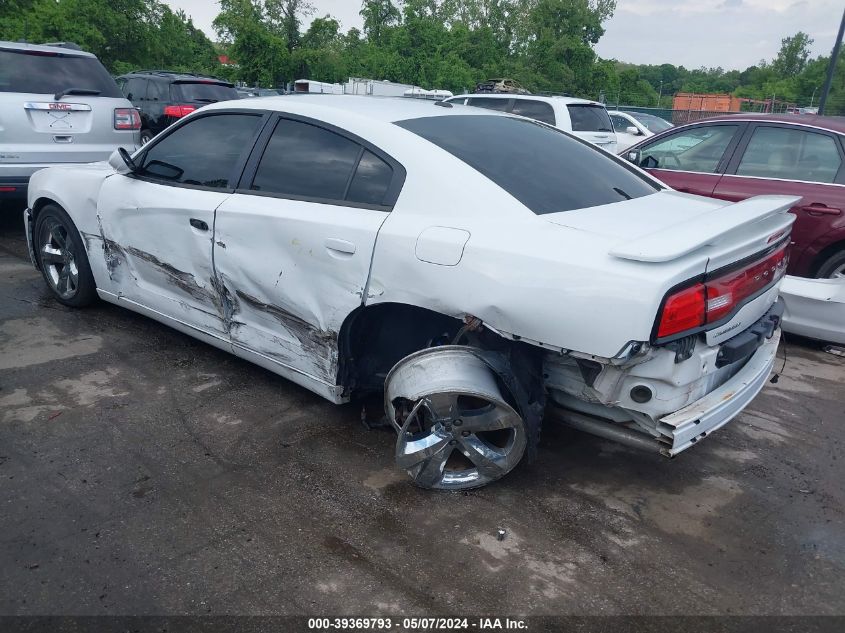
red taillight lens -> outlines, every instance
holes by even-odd
[[[667,298],[663,310],[657,335],[659,339],[704,325],[705,321],[705,301],[706,293],[704,284],[698,283],[693,286],[674,293]]]
[[[118,108],[114,110],[114,129],[119,130],[139,130],[141,127],[141,121],[139,113],[136,108]]]
[[[172,105],[164,107],[164,114],[171,117],[180,118],[185,116],[195,111],[197,107],[193,105]]]
[[[703,282],[699,282],[669,295],[664,304],[657,333],[657,339],[667,337],[717,322],[727,317],[748,298],[754,296],[780,279],[785,273],[788,262],[787,243],[761,260]]]
[[[14,192],[16,191],[16,187],[8,186],[0,186],[0,192],[8,193],[10,192]]]
[[[732,312],[737,305],[779,279],[785,272],[788,261],[787,246],[785,245],[762,260],[707,282],[707,323],[717,322]]]

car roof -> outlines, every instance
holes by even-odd
[[[326,115],[346,113],[386,123],[392,123],[409,119],[449,115],[508,116],[508,114],[475,108],[448,106],[435,106],[438,102],[407,97],[384,97],[364,95],[291,94],[256,98],[248,98],[234,101],[214,103],[203,107],[202,111],[235,107],[239,109],[274,110],[307,115],[308,111],[319,112]]]
[[[222,84],[231,85],[228,81],[216,77],[205,75],[201,75],[193,73],[164,70],[137,70],[121,75],[121,77],[127,77],[160,78],[174,81],[187,82],[193,81],[206,82],[213,82]]]
[[[738,113],[734,114],[719,115],[700,120],[689,124],[709,122],[742,121],[764,121],[815,127],[833,131],[845,135],[845,117],[834,117],[815,115],[777,114],[768,114]]]
[[[60,54],[64,56],[70,56],[96,58],[95,55],[89,52],[66,47],[42,45],[20,42],[0,41],[0,49],[16,51],[27,51]]]
[[[508,93],[466,93],[447,98],[450,100],[460,98],[472,98],[472,97],[508,99],[515,98],[541,101],[568,104],[577,104],[598,105],[604,107],[600,102],[573,97],[526,94]]]

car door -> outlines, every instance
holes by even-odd
[[[832,133],[816,128],[810,128],[783,123],[756,123],[751,125],[726,173],[715,188],[714,196],[734,202],[756,195],[767,194],[801,195],[803,200],[791,210],[797,217],[792,230],[793,248],[791,254],[790,271],[800,274],[811,274],[811,263],[820,248],[806,254],[807,249],[831,232],[845,228],[845,189],[842,178],[845,155],[838,138]]]
[[[268,127],[249,163],[236,193],[217,208],[214,258],[218,276],[234,306],[231,338],[236,354],[279,371],[279,366],[291,370],[283,374],[333,400],[336,396],[338,332],[348,314],[363,304],[376,237],[404,182],[404,170],[390,157],[357,137],[302,117],[283,115]]]
[[[215,210],[231,193],[262,122],[262,112],[246,111],[235,113],[215,112],[192,117],[170,132],[150,143],[136,159],[137,171],[133,174],[111,176],[102,186],[98,202],[98,212],[113,294],[127,301],[211,335],[228,338],[225,305],[216,289],[212,257],[212,242]]]
[[[662,135],[653,141],[639,145],[640,154],[639,165],[675,190],[711,197],[742,135],[745,125],[741,122],[721,122],[716,123],[690,126],[671,133]]]

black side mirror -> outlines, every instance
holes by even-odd
[[[126,149],[122,147],[119,147],[118,150],[121,158],[131,173],[135,173],[138,171],[138,167]]]

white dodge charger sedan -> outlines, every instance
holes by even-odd
[[[345,96],[298,96],[211,104],[184,118],[134,154],[117,153],[106,163],[44,169],[32,178],[25,218],[32,259],[59,302],[80,308],[98,298],[132,309],[288,378],[337,404],[383,390],[387,418],[397,431],[396,462],[421,487],[453,490],[481,486],[502,476],[536,452],[543,416],[551,416],[583,430],[672,457],[727,423],[757,395],[772,370],[779,338],[778,286],[785,269],[795,197],[764,196],[735,204],[674,192],[631,165],[543,123],[499,113],[406,100]]]

